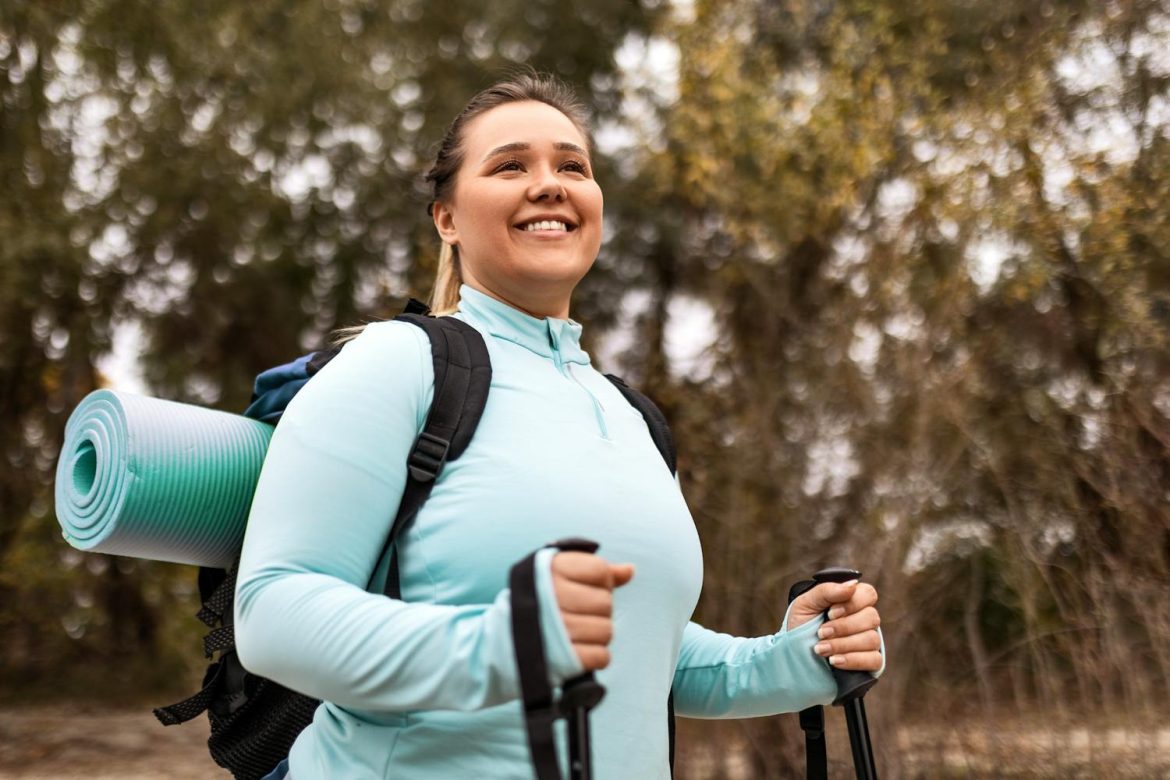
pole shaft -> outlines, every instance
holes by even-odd
[[[569,755],[569,772],[570,780],[592,780],[590,735],[589,731],[588,710],[583,708],[578,708],[571,711],[568,721]]]
[[[856,776],[860,780],[877,780],[877,774],[869,734],[863,699],[857,698],[846,701],[842,705],[845,711],[848,731]]]

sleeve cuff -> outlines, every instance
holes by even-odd
[[[789,617],[792,613],[792,607],[797,604],[794,600],[784,612],[784,620],[780,622],[779,634],[798,634],[806,629],[805,627],[811,625],[817,627],[812,629],[813,633],[819,628],[825,624],[825,615],[818,615],[806,623],[802,623],[795,628],[789,628]]]
[[[574,650],[558,606],[552,582],[551,563],[554,556],[558,551],[554,548],[546,548],[538,551],[535,562],[536,587],[540,610],[541,633],[552,685],[560,685],[565,681],[580,675],[585,671]]]

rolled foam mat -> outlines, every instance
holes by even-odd
[[[253,495],[273,427],[245,417],[195,406],[108,390],[97,390],[86,396],[70,416],[56,473],[55,494],[56,513],[67,541],[80,550],[214,567],[226,567],[238,553]]]

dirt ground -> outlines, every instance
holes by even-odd
[[[37,707],[0,711],[0,780],[164,780],[207,780],[211,778],[230,779],[230,775],[212,762],[206,750],[207,724],[203,717],[180,726],[162,727],[148,710],[111,712],[95,709]]]
[[[1170,730],[1164,717],[1149,719],[1141,729],[1076,726],[1058,729],[1032,719],[981,727],[970,724],[930,725],[899,729],[896,745],[900,778],[1170,778]],[[211,761],[206,750],[207,723],[202,717],[182,726],[162,727],[147,710],[116,710],[38,706],[0,709],[0,780],[213,780],[230,776]],[[733,749],[691,766],[693,776],[748,777]],[[852,777],[846,750],[831,770],[831,777]],[[829,744],[844,747],[843,734],[833,734]]]

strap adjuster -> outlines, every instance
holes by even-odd
[[[427,482],[435,480],[445,463],[450,445],[449,441],[423,431],[418,438],[408,460],[408,467],[410,474],[416,481]]]

